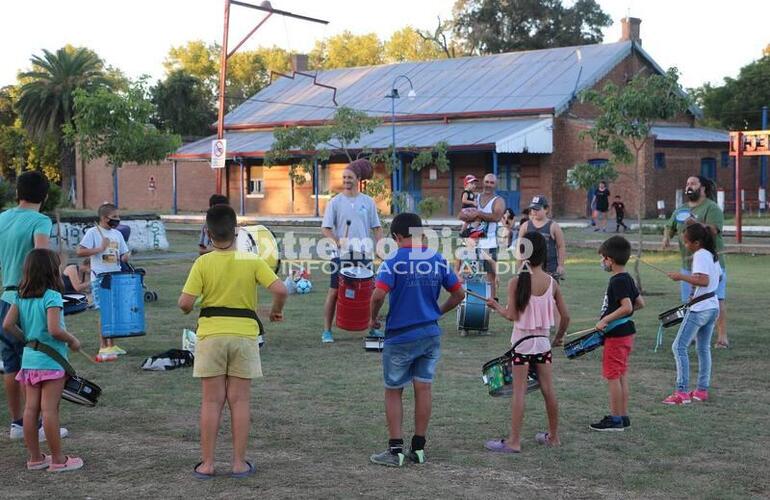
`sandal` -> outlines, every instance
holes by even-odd
[[[39,461],[27,461],[26,466],[27,470],[41,470],[48,469],[52,462],[52,456],[43,454],[40,454],[43,456],[43,460]]]
[[[193,471],[193,477],[200,480],[208,480],[212,479],[215,475],[212,471],[212,473],[203,473],[198,471],[198,467],[204,462],[199,462],[194,466]]]
[[[729,341],[717,341],[714,347],[718,349],[728,349],[729,347]]]
[[[505,439],[500,439],[498,440],[490,440],[485,443],[485,448],[490,451],[498,453],[513,454],[520,453],[520,450],[518,450],[511,448],[505,444]]]
[[[538,432],[535,436],[535,441],[539,444],[543,445],[547,447],[552,447],[559,446],[560,443],[555,443],[551,442],[550,437],[550,433],[546,432]]]
[[[78,457],[65,456],[65,462],[62,464],[57,464],[51,463],[47,470],[50,472],[62,472],[75,470],[79,469],[83,467],[84,463],[82,459]]]
[[[254,465],[248,461],[246,461],[248,468],[246,471],[235,473],[237,472],[232,472],[230,475],[231,478],[245,478],[252,475],[256,472],[256,469]]]

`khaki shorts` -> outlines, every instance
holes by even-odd
[[[214,335],[199,340],[196,346],[193,376],[200,378],[220,376],[224,375],[247,379],[262,377],[261,363],[258,344],[256,339],[233,335]]]

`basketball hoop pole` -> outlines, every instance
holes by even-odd
[[[328,21],[304,16],[281,10],[273,9],[269,1],[265,1],[259,6],[236,0],[224,0],[224,12],[223,35],[220,60],[219,90],[218,101],[217,139],[224,139],[224,122],[225,100],[227,69],[227,60],[274,14],[322,24],[328,24]],[[228,42],[230,11],[230,3],[240,6],[263,11],[267,13],[259,22],[235,47],[232,51],[228,52]],[[222,194],[222,168],[216,169],[216,194]]]

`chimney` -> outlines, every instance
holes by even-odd
[[[298,72],[308,72],[308,54],[291,54],[291,62],[293,71]]]
[[[632,41],[641,45],[642,41],[640,37],[640,25],[642,21],[640,18],[626,17],[621,20],[622,28],[622,35],[620,41]]]

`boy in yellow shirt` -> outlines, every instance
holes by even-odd
[[[251,379],[262,376],[257,338],[260,328],[256,313],[258,284],[272,293],[273,299],[270,321],[282,321],[287,291],[283,283],[260,257],[254,254],[238,252],[235,245],[236,215],[231,206],[217,205],[208,210],[206,218],[207,229],[214,251],[201,256],[194,263],[178,302],[179,307],[187,314],[192,310],[197,297],[202,296],[193,376],[202,379],[202,398],[200,422],[202,460],[194,467],[193,474],[197,479],[211,479],[214,475],[214,462],[215,446],[222,410],[226,400],[230,410],[232,422],[233,457],[231,477],[244,477],[255,473],[255,467],[245,459],[250,423],[250,408],[249,403]]]

